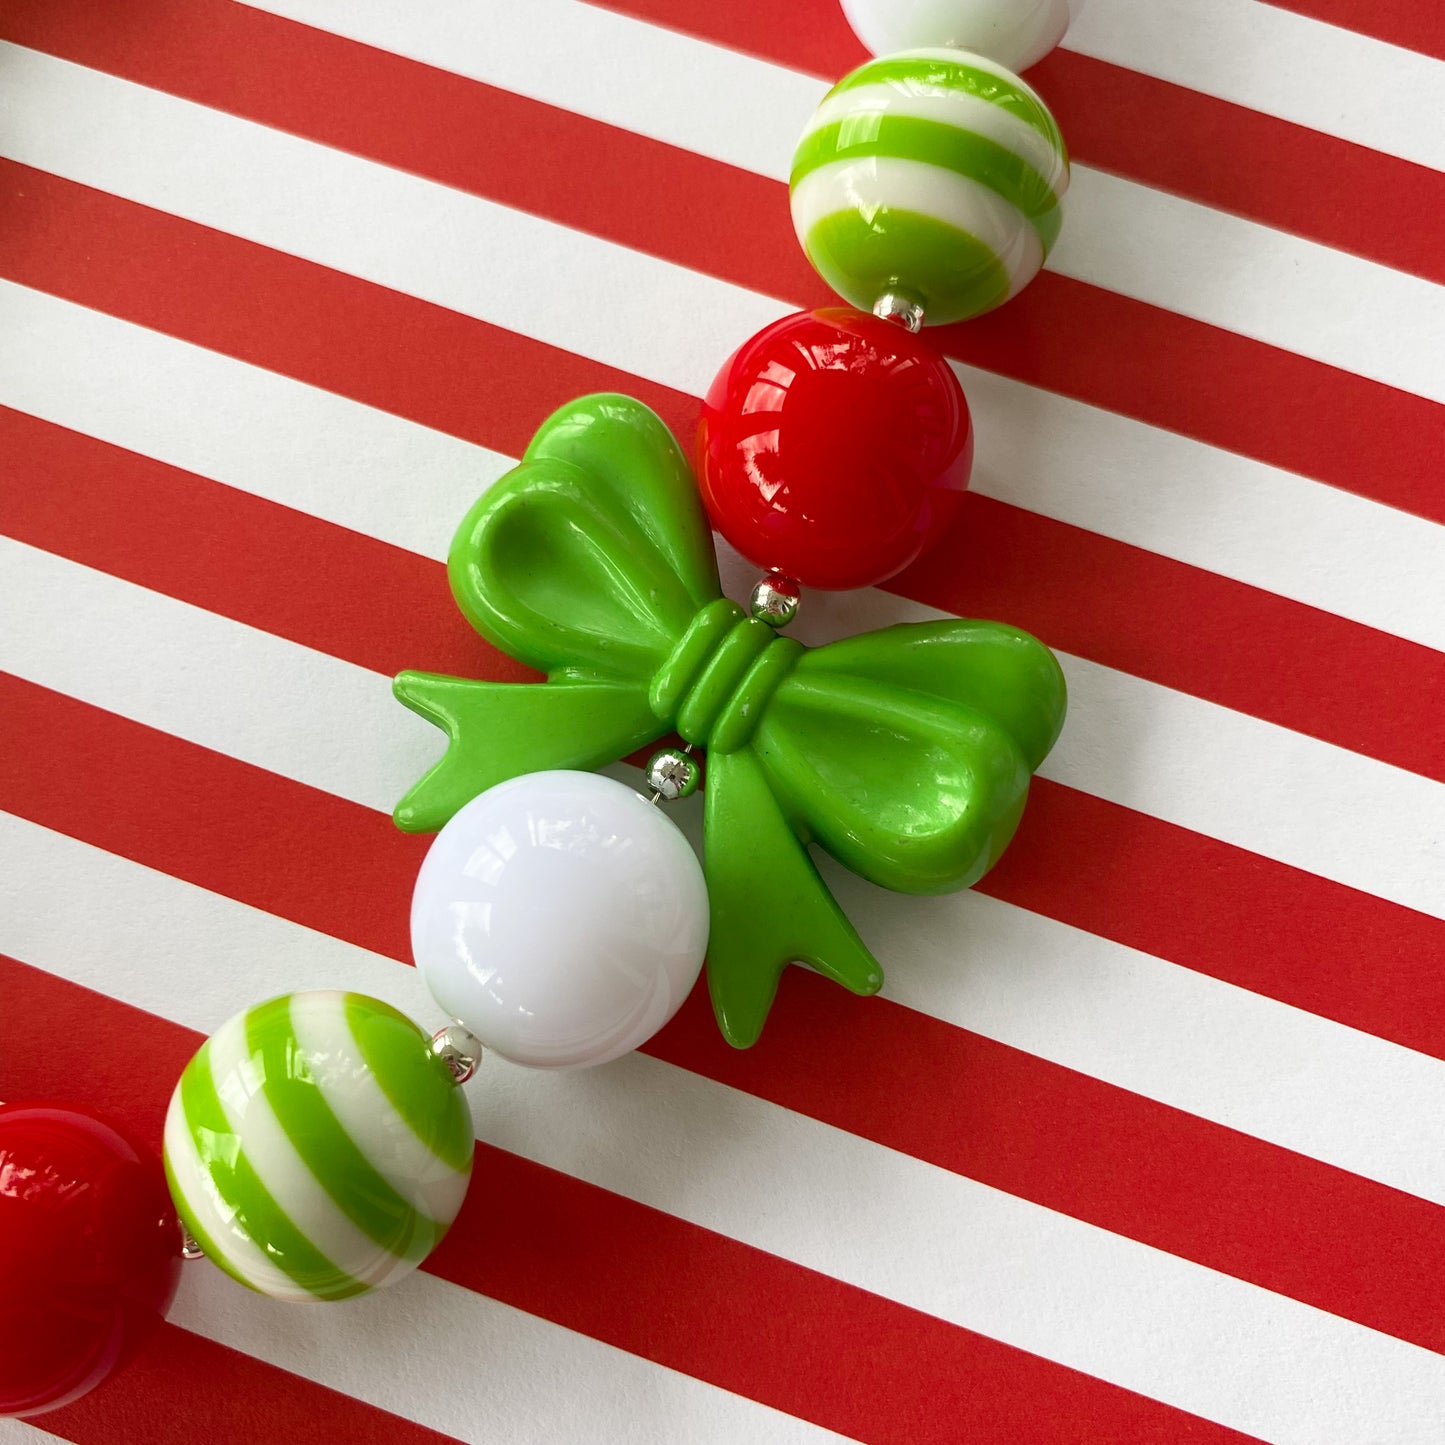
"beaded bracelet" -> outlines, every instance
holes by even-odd
[[[486,1050],[537,1068],[601,1064],[643,1044],[675,1014],[704,968],[721,1032],[740,1048],[757,1040],[785,966],[802,961],[859,994],[877,992],[883,974],[812,864],[810,843],[874,884],[920,895],[971,886],[996,862],[1020,821],[1031,776],[1056,740],[1066,708],[1062,672],[1044,644],[1004,623],[954,619],[901,625],[813,649],[780,634],[797,613],[801,590],[874,586],[910,565],[956,518],[974,451],[970,411],[953,369],[922,339],[923,326],[968,319],[1007,301],[1036,274],[1057,234],[1069,162],[1049,109],[1017,74],[1061,39],[1070,15],[1065,0],[843,0],[851,24],[875,55],[823,98],[795,150],[790,189],[794,226],[812,265],[852,307],[789,315],[745,342],[722,368],[702,407],[693,469],[659,417],[624,395],[582,397],[545,420],[516,469],[488,490],[462,522],[448,558],[450,586],[467,621],[500,650],[547,675],[541,684],[507,684],[403,672],[396,696],[447,732],[447,751],[395,809],[401,829],[438,832],[418,876],[410,918],[414,959],[451,1024],[431,1037],[383,1001],[344,992],[302,992],[264,1002],[223,1024],[184,1069],[165,1119],[162,1172],[150,1151],[94,1115],[53,1104],[0,1104],[0,1280],[14,1307],[0,1310],[0,1415],[30,1416],[69,1402],[102,1380],[170,1306],[182,1258],[205,1256],[241,1283],[279,1300],[339,1300],[395,1280],[423,1262],[459,1212],[470,1177],[474,1130],[460,1090]],[[722,596],[709,523],[764,573],[745,608]],[[706,757],[704,865],[660,806],[699,790],[703,770],[694,749]],[[593,771],[677,733],[646,767],[649,797]]]

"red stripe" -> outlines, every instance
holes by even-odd
[[[18,280],[517,456],[541,417],[575,395],[597,390],[629,390],[653,406],[684,437],[696,421],[696,399],[468,317],[39,172],[0,162],[0,178],[22,200],[0,240],[0,270]],[[951,538],[894,586],[911,597],[954,612],[1006,616],[1060,647],[1429,776],[1445,779],[1445,714],[1433,704],[1445,683],[1445,655],[1199,569],[975,495]],[[322,523],[232,495],[187,502],[192,485],[139,458],[128,458],[13,416],[3,423],[21,456],[27,434],[37,486],[15,490],[6,507],[16,534],[251,621],[256,615],[240,594],[253,593],[266,612],[259,624],[287,635],[317,619],[314,643],[350,657],[347,572],[317,561],[347,539]],[[469,645],[440,593],[421,584],[427,563],[409,555],[386,567],[387,586],[431,596],[411,625],[368,664],[389,672],[401,662],[465,667]],[[246,578],[226,560],[228,542],[216,519],[263,538],[283,516],[295,539],[274,560],[299,581],[294,598],[276,594],[265,573]],[[194,522],[198,549],[189,557],[172,557],[162,545],[171,506]],[[109,526],[75,526],[74,513],[105,506]],[[96,235],[108,237],[104,253],[88,253]]]
[[[0,405],[0,454],[6,458],[8,484],[0,493],[0,528],[9,536],[385,674],[409,668],[514,681],[534,681],[540,676],[491,647],[468,626],[453,601],[440,563],[311,515],[220,484]]]
[[[902,1445],[950,1445],[960,1439],[1068,1445],[1083,1439],[1231,1445],[1249,1438],[908,1308],[497,1149],[479,1144],[473,1188],[447,1240],[425,1267],[431,1273],[577,1331],[861,1440]],[[157,1138],[175,1074],[202,1038],[184,1028],[1,956],[0,989],[13,1006],[0,1014],[0,1089],[61,1098],[74,1091],[73,1058],[49,1045],[47,1034],[68,1024],[87,1039],[86,1097],[142,1134]],[[137,1410],[191,1390],[189,1376],[165,1369],[180,1362],[169,1343],[150,1371],[121,1377]],[[334,1439],[371,1441],[367,1417],[389,1418],[341,1397]],[[209,1428],[183,1435],[137,1435],[137,1445],[216,1438],[217,1411]],[[398,1421],[393,1441],[443,1438]],[[112,1430],[71,1435],[86,1442],[130,1438]],[[239,1409],[265,1411],[259,1389]],[[26,1020],[46,1019],[46,1030],[24,1025]],[[265,1440],[281,1437],[275,1420]],[[226,1442],[252,1437],[224,1432]]]
[[[953,614],[1004,617],[1046,639],[1051,646],[1440,780],[1445,778],[1445,654],[1222,576],[973,493],[951,534],[913,567],[887,585],[892,591]]]
[[[700,988],[679,1017],[646,1052],[944,1168],[1434,1349],[1445,1350],[1436,1283],[1445,1266],[1442,1212],[1432,1204],[1135,1095],[886,1001],[859,999],[802,970],[792,970],[761,1045],[742,1055],[721,1042]],[[10,758],[27,760],[0,771],[0,797],[9,811],[175,876],[369,948],[394,933],[385,951],[404,962],[409,956],[402,927],[418,849],[378,814],[16,679],[0,679]],[[947,1097],[970,1100],[962,1115],[939,1108],[939,1080],[948,1080]],[[859,1057],[890,1061],[884,1071],[855,1069]],[[291,833],[278,843],[276,819],[287,820]]]
[[[175,0],[156,0],[156,27],[92,25],[74,9],[26,3],[6,31],[45,50],[500,201],[805,306],[829,300],[793,240],[783,185],[705,158],[248,9],[199,0],[171,14]],[[1085,283],[1045,272],[1003,311],[934,336],[960,359],[1443,521],[1445,498],[1433,480],[1445,467],[1445,408],[1425,399]],[[606,167],[566,167],[566,184],[538,156],[606,154]],[[62,227],[33,200],[11,207],[20,229]],[[112,272],[126,262],[112,249],[102,256],[86,249],[83,263]],[[1393,232],[1405,230],[1398,201],[1381,210]],[[698,224],[697,216],[747,218],[746,227]],[[276,73],[307,74],[307,86],[275,86]],[[1259,137],[1246,137],[1251,170],[1265,149]],[[1444,181],[1429,210],[1445,207]],[[52,242],[90,241],[61,232]]]
[[[1439,218],[1445,211],[1445,174],[1215,97],[1070,51],[1056,50],[1028,73],[1055,113],[1075,160],[1436,281],[1445,281]],[[833,81],[869,58],[849,27],[836,0],[798,0],[771,13],[763,26],[743,7],[711,4],[708,0],[589,0],[601,7],[676,30]],[[1345,7],[1358,0],[1313,0]],[[1436,42],[1442,29],[1436,11]]]
[[[1268,4],[1437,58],[1445,59],[1445,24],[1437,0],[1371,0],[1365,5],[1359,0],[1264,0]]]
[[[236,1445],[274,1445],[282,1439],[343,1440],[349,1445],[444,1445],[451,1437],[167,1323],[124,1370],[82,1400],[29,1422],[53,1435],[85,1445],[195,1445],[202,1441]],[[82,1020],[87,1032],[97,1024],[98,1013],[89,1009]]]
[[[1036,778],[1019,834],[1000,863],[978,886],[980,891],[1072,926],[1445,1060],[1445,924],[1434,918],[1050,781]]]
[[[982,890],[1065,922],[1436,1055],[1445,1056],[1445,977],[1434,963],[1445,943],[1445,926],[1435,919],[1062,786],[1038,780],[1022,833]],[[380,672],[408,663],[514,681],[524,670],[471,635],[450,601],[440,564],[15,412],[0,409],[0,442],[22,483],[0,494],[0,529],[30,543]],[[1027,515],[975,498],[985,520],[996,510],[1005,520],[977,550],[984,611],[1013,615],[1012,603],[1047,636],[1090,625],[1066,614],[1126,624],[1155,594],[1146,584],[1159,560],[1142,553],[1137,569],[1092,564],[1088,533],[1040,551],[1048,565],[1022,576],[1022,593],[995,579],[999,558],[1028,551]],[[320,894],[335,910],[313,918],[318,928],[367,913],[355,905],[378,894],[383,863],[358,850],[352,893]],[[273,817],[270,848],[293,857],[288,876],[299,898],[315,898],[302,861],[313,836],[284,811]],[[1207,592],[1159,590],[1157,600],[1198,621],[1198,635],[1242,668],[1249,656],[1210,629]],[[1377,726],[1387,731],[1391,709],[1413,718],[1410,701],[1380,677]],[[367,944],[382,951],[405,951],[400,895],[382,935]],[[1303,656],[1352,656],[1300,647],[1297,631],[1280,633]],[[1276,677],[1277,657],[1255,657],[1261,677]],[[915,595],[942,602],[925,575]],[[1360,678],[1375,678],[1362,643]],[[1059,591],[1057,578],[1077,579],[1078,592]],[[1036,584],[1042,601],[1029,608],[1025,593]],[[1182,636],[1180,658],[1196,657]],[[164,839],[167,819],[151,818]]]
[[[0,192],[8,220],[0,230],[0,275],[464,438],[479,442],[483,430],[495,450],[518,457],[525,448],[541,416],[595,387],[599,375],[622,375],[528,337],[44,173],[0,159]],[[633,378],[630,390],[681,431],[696,421],[696,400],[667,388]]]
[[[1029,77],[1051,104],[1075,160],[1438,283],[1445,283],[1440,217],[1445,211],[1445,173],[1084,55],[1057,50],[1032,70]]]

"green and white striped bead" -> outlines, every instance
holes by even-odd
[[[178,1213],[207,1256],[243,1284],[280,1300],[342,1299],[391,1282],[414,1269],[439,1241],[461,1207],[470,1175],[474,1137],[464,1097],[421,1029],[387,1004],[358,994],[319,990],[282,996],[233,1017],[206,1042],[184,1070],[169,1106],[164,1135],[164,1164]]]
[[[927,323],[942,324],[981,314],[1015,295],[1037,273],[1058,234],[1069,171],[1064,141],[1049,111],[1032,87],[998,63],[961,50],[928,49],[887,56],[866,63],[841,80],[820,103],[795,152],[790,184],[793,225],[810,261],[829,285],[855,306],[866,310],[888,292],[923,305]]]

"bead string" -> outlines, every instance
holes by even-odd
[[[771,850],[732,913],[712,905],[712,964],[738,959],[735,932],[766,953],[774,926],[817,926],[819,967],[863,993],[882,976],[811,866],[806,843],[817,839],[856,871],[897,888],[974,880],[1016,823],[1023,796],[974,788],[961,805],[984,816],[988,857],[937,850],[907,875],[923,845],[894,818],[927,819],[942,834],[967,830],[933,798],[880,799],[874,812],[806,781],[819,762],[863,778],[878,740],[912,736],[939,758],[965,733],[986,738],[977,776],[1028,776],[1062,723],[1063,686],[1047,648],[1001,623],[918,624],[814,651],[776,633],[797,615],[801,587],[871,586],[903,568],[949,524],[972,461],[972,422],[958,381],[921,333],[1003,303],[1036,274],[1057,234],[1069,164],[1046,105],[1016,74],[1058,42],[1069,19],[1067,0],[842,0],[851,24],[875,55],[824,97],[796,150],[789,194],[799,240],[818,272],[856,309],[789,316],[740,347],[708,394],[699,431],[697,486],[715,527],[766,572],[745,609],[719,596],[706,526],[686,461],[657,418],[623,397],[585,398],[548,421],[521,467],[472,510],[459,537],[492,537],[498,569],[484,577],[454,560],[453,585],[478,631],[550,673],[548,684],[524,688],[406,675],[398,695],[444,727],[469,768],[505,745],[554,760],[549,767],[485,787],[446,760],[419,787],[462,789],[419,874],[412,924],[416,959],[451,1022],[430,1036],[382,1001],[344,993],[294,993],[227,1021],[186,1065],[166,1118],[163,1179],[148,1149],[81,1111],[48,1105],[0,1105],[0,1196],[31,1210],[95,1319],[100,1296],[131,1319],[165,1314],[182,1260],[207,1256],[242,1283],[280,1299],[347,1299],[417,1267],[457,1215],[471,1174],[474,1134],[460,1091],[488,1050],[534,1065],[595,1063],[639,1045],[671,1017],[697,978],[708,941],[708,893],[744,866],[755,839],[708,839],[709,878],[659,804],[694,794],[703,780],[695,745],[752,801],[739,813]],[[564,612],[572,600],[565,568],[581,532],[639,608],[661,610],[632,638],[616,607],[526,624],[503,604],[508,538],[566,513],[552,588]],[[0,1414],[37,1415],[98,1382],[88,1335],[71,1330],[37,1378],[0,1397]],[[735,996],[713,978],[719,1020],[733,1042],[750,1042],[788,957],[769,957]],[[597,905],[632,923],[624,955],[562,925],[582,866]],[[588,771],[675,725],[686,745],[656,752],[646,768],[650,798]],[[95,1279],[81,1266],[115,1224],[73,1204],[104,1176],[107,1200],[133,1231]],[[584,476],[599,500],[544,514],[528,498],[533,466],[554,493]],[[510,902],[505,881],[522,864],[553,880]],[[605,552],[623,534],[648,538],[647,555]],[[634,677],[629,660],[657,652],[650,675]],[[957,795],[966,765],[934,791]],[[640,877],[618,871],[632,854],[645,860]],[[474,725],[504,714],[511,734]]]

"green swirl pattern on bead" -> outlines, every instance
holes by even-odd
[[[206,1042],[185,1069],[170,1102],[164,1133],[164,1163],[177,1211],[208,1257],[238,1281],[271,1297],[297,1301],[342,1299],[391,1282],[415,1268],[439,1241],[462,1205],[470,1174],[474,1138],[468,1110],[444,1063],[432,1055],[428,1038],[411,1020],[381,1001],[353,993],[318,991],[282,996],[233,1017]]]
[[[1013,296],[1037,273],[1058,235],[1069,170],[1064,141],[1050,112],[1033,89],[1007,69],[980,56],[953,50],[918,50],[872,60],[842,79],[819,104],[795,152],[790,182],[793,222],[807,256],[824,280],[852,304],[866,310],[885,292],[896,292],[922,304],[929,324],[943,324],[981,314]]]

